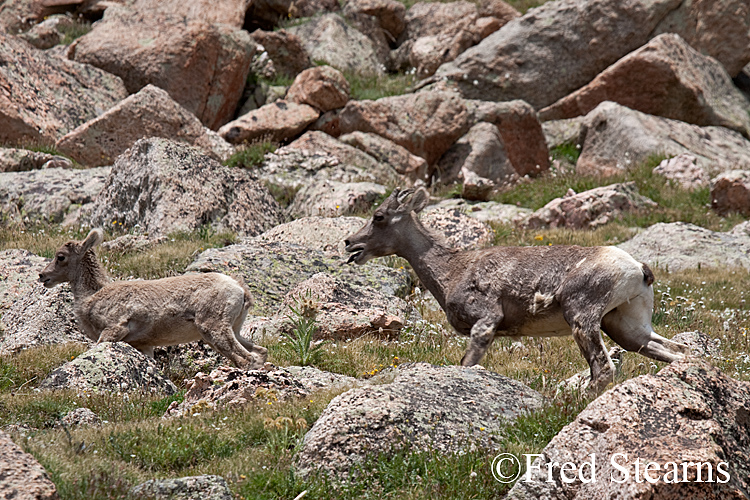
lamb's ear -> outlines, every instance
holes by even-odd
[[[95,246],[101,243],[104,239],[104,234],[102,229],[97,228],[91,230],[85,239],[82,243],[82,254],[84,254],[89,250]]]
[[[430,200],[429,192],[425,188],[421,187],[415,190],[407,190],[402,193],[404,197],[400,197],[401,205],[399,208],[399,212],[408,213],[412,211],[418,213],[426,207]]]

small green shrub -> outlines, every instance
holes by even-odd
[[[59,31],[64,35],[61,43],[64,45],[68,45],[77,39],[85,35],[91,31],[92,25],[90,22],[82,20],[75,20],[72,25],[66,26],[64,25],[60,26]]]

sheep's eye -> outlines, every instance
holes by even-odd
[[[58,255],[57,257],[57,261],[59,262],[63,262],[65,260],[65,256],[63,255]]]
[[[373,216],[373,220],[376,222],[381,222],[386,218],[381,214],[376,214]]]

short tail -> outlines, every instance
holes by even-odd
[[[234,274],[230,276],[242,287],[244,294],[244,310],[249,310],[252,306],[254,302],[251,293],[244,280],[241,276]]]
[[[653,273],[647,264],[643,263],[641,263],[642,267],[642,271],[644,275],[644,281],[646,285],[647,286],[651,286],[655,280],[654,274]]]

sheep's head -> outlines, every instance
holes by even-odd
[[[423,187],[416,190],[411,189],[403,190],[395,189],[392,193],[375,211],[371,220],[359,231],[345,240],[346,251],[352,253],[347,262],[353,262],[360,265],[375,257],[397,254],[403,249],[405,239],[408,239],[416,223],[416,214],[424,208],[429,201],[429,193]]]
[[[62,245],[56,252],[52,262],[39,274],[39,280],[45,287],[50,288],[60,283],[73,281],[79,275],[82,263],[86,257],[87,258],[86,254],[95,246],[102,242],[104,238],[102,229],[92,229],[83,241],[70,241]]]

